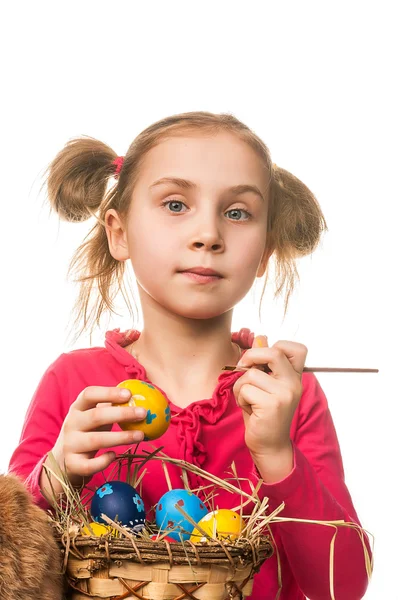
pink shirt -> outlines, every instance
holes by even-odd
[[[40,382],[27,411],[19,444],[11,458],[9,470],[23,478],[39,507],[49,508],[39,489],[39,480],[44,460],[56,441],[69,408],[83,389],[89,386],[114,386],[125,379],[138,379],[149,382],[144,367],[123,348],[139,337],[140,332],[132,329],[124,333],[117,329],[106,333],[105,346],[72,351],[61,355],[46,371]],[[315,376],[310,373],[303,373],[303,394],[290,427],[294,453],[294,468],[286,478],[274,484],[263,484],[261,493],[269,498],[270,510],[285,502],[285,509],[279,516],[319,520],[342,520],[360,524],[345,483],[342,460],[336,433],[325,396]],[[139,449],[152,451],[154,446],[163,446],[166,455],[188,461],[222,478],[228,477],[229,467],[234,460],[239,478],[248,478],[256,485],[258,478],[249,452],[244,441],[244,425],[241,411],[237,406],[232,389],[241,372],[221,372],[212,399],[199,400],[182,409],[170,402],[172,418],[168,431],[158,440],[142,443]],[[325,600],[329,599],[329,548],[334,529],[316,524],[284,523],[271,525],[281,560],[282,591],[279,600]],[[339,528],[335,544],[334,590],[336,600],[359,600],[365,594],[367,583],[363,549],[358,534],[349,528]],[[278,591],[277,560],[275,552],[255,576],[252,600],[275,600]],[[151,461],[145,465],[149,469],[144,478],[143,497],[146,507],[153,506],[167,489],[165,478],[159,461]],[[247,329],[242,329],[231,338],[245,350],[251,347],[254,335]],[[220,490],[217,500],[219,507],[231,508],[241,502],[234,495]],[[93,489],[103,484],[114,468],[112,464],[107,470],[94,476],[88,486]],[[168,466],[173,488],[183,488],[179,469]],[[189,481],[192,488],[208,484],[207,480],[190,474]],[[126,451],[127,447],[120,446],[114,449],[118,454]],[[121,430],[116,423],[111,430]],[[98,455],[109,450],[103,448]]]

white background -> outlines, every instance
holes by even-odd
[[[291,301],[289,313],[283,322],[282,302],[273,302],[271,285],[265,298],[262,322],[258,321],[259,288],[236,307],[233,330],[246,327],[269,336],[271,344],[280,339],[298,340],[309,347],[308,366],[379,367],[380,374],[319,374],[319,379],[328,398],[341,445],[347,482],[362,523],[376,538],[375,569],[366,600],[398,599],[394,575],[398,556],[395,487],[397,454],[394,439],[396,423],[396,327],[397,133],[397,47],[393,2],[158,2],[15,2],[2,5],[1,14],[1,194],[1,337],[0,472],[6,472],[10,456],[17,444],[26,410],[43,371],[62,352],[73,347],[66,335],[76,290],[65,278],[70,257],[92,224],[61,224],[50,214],[40,189],[44,169],[69,138],[82,134],[99,138],[123,155],[138,132],[162,117],[190,110],[229,111],[250,126],[269,146],[274,161],[302,179],[315,193],[325,213],[329,229],[315,255],[298,262],[301,281]],[[113,319],[109,327],[130,326],[127,317]],[[83,336],[74,347],[88,346],[90,341]],[[92,343],[102,344],[103,332],[98,332]]]

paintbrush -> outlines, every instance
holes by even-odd
[[[353,373],[377,373],[380,371],[378,369],[358,368],[346,368],[312,367],[304,367],[303,372],[314,372]],[[253,367],[244,367],[228,366],[229,365],[222,367],[222,370],[231,371],[244,371],[248,370]],[[252,366],[262,370],[267,373],[272,372],[270,368],[266,365],[254,365]]]

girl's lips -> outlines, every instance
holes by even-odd
[[[207,283],[214,282],[218,281],[222,279],[222,277],[217,275],[203,275],[186,271],[182,272],[181,273],[181,274],[190,278],[190,279],[199,283]]]

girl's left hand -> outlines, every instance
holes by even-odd
[[[233,390],[237,403],[242,409],[246,431],[245,436],[245,441],[253,457],[259,459],[271,454],[276,454],[291,449],[290,434],[292,419],[302,394],[302,387],[301,378],[308,350],[304,345],[295,342],[279,341],[269,348],[266,336],[257,336],[254,340],[252,348],[246,351],[237,366],[254,367],[245,372],[235,383]],[[255,366],[267,364],[273,373],[266,373]]]

